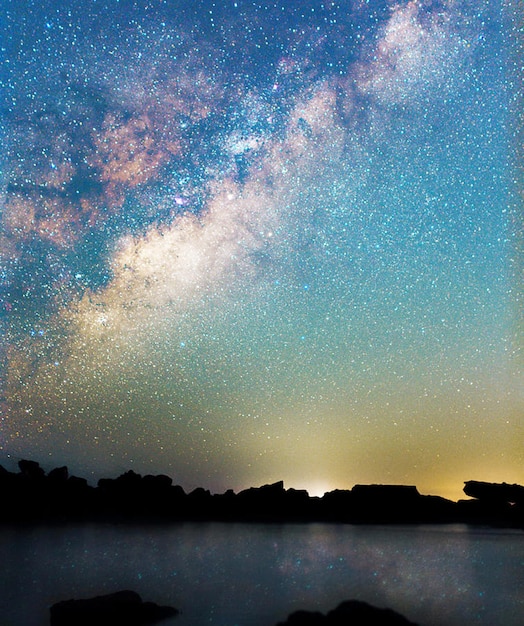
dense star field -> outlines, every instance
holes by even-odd
[[[299,2],[139,0],[5,0],[2,4],[2,204],[0,228],[0,464],[31,457],[49,468],[66,463],[73,473],[99,478],[131,469],[143,473],[167,473],[186,488],[235,489],[280,480],[313,493],[370,482],[417,484],[421,491],[459,498],[464,480],[523,482],[524,435],[519,322],[522,219],[516,158],[521,65],[518,3],[458,0]]]

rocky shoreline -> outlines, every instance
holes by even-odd
[[[47,475],[36,461],[20,460],[18,473],[10,472],[0,465],[0,488],[2,495],[0,522],[41,523],[87,521],[160,521],[215,521],[280,523],[293,522],[326,522],[360,524],[440,524],[459,523],[524,528],[524,486],[473,481],[465,482],[464,493],[472,498],[456,502],[437,496],[420,494],[415,486],[399,485],[355,485],[352,489],[330,491],[319,497],[310,496],[306,490],[285,489],[283,481],[234,493],[231,489],[222,494],[212,494],[206,489],[198,488],[188,493],[179,485],[173,485],[171,477],[163,475],[140,475],[131,470],[114,479],[101,478],[95,488],[84,479],[70,475],[66,466],[53,469]]]

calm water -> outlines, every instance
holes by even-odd
[[[88,597],[125,588],[137,590],[145,600],[174,605],[183,612],[178,618],[161,622],[166,626],[272,626],[298,607],[326,611],[345,599],[362,599],[379,606],[388,606],[425,625],[485,625],[522,626],[524,622],[524,533],[519,531],[470,529],[464,526],[422,527],[380,527],[315,524],[307,525],[256,525],[211,523],[162,526],[127,526],[93,525],[26,529],[0,528],[0,626],[42,626],[48,623],[48,606],[57,601],[74,597]]]

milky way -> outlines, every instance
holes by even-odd
[[[452,1],[255,3],[249,2],[54,2],[4,2],[2,211],[0,229],[1,418],[0,459],[8,465],[25,456],[51,467],[64,464],[83,476],[113,475],[130,468],[143,473],[167,473],[186,488],[202,485],[217,491],[279,480],[314,492],[366,482],[416,483],[423,491],[458,497],[465,479],[522,482],[524,442],[519,328],[521,226],[519,172],[515,158],[519,81],[517,8],[497,3]]]

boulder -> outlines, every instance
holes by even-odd
[[[37,462],[30,460],[21,460],[18,462],[18,466],[22,475],[27,478],[31,480],[43,480],[45,477],[45,472],[40,466]]]
[[[174,607],[159,606],[150,602],[143,602],[139,594],[128,589],[110,594],[87,599],[72,599],[56,603],[50,609],[50,626],[139,626],[156,623],[164,619],[177,615],[178,611]]]
[[[48,473],[48,481],[56,483],[63,483],[68,480],[69,474],[67,466],[63,466],[61,467],[55,468]]]
[[[327,620],[326,616],[319,612],[315,611],[298,610],[290,614],[285,622],[278,623],[277,626],[327,626]]]
[[[327,614],[326,625],[333,626],[365,626],[369,625],[378,626],[417,626],[403,616],[389,608],[379,608],[371,605],[365,602],[354,600],[350,600],[341,603],[338,607]]]
[[[466,481],[463,489],[465,494],[474,498],[488,502],[495,503],[501,503],[524,504],[524,487],[516,484],[498,483],[493,483],[478,481]]]
[[[310,611],[297,611],[289,615],[286,621],[276,625],[278,626],[418,626],[398,613],[390,609],[384,609],[375,607],[365,602],[354,600],[350,600],[341,603],[337,608],[324,615],[322,613]]]

